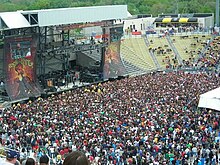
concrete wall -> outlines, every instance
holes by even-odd
[[[69,61],[74,60],[76,60],[76,53],[69,53],[70,57],[69,56]]]
[[[154,23],[155,18],[149,17],[147,18],[141,18],[129,20],[125,20],[124,23],[124,31],[129,28],[129,30],[131,26],[134,32],[136,30],[139,31],[145,30],[148,28],[146,27],[153,26],[153,21]],[[135,29],[134,27],[135,25]]]
[[[199,26],[204,27],[202,28],[207,28],[214,27],[214,17],[212,16],[213,17],[199,18],[198,19]]]
[[[142,31],[147,29],[147,27],[152,26],[153,26],[153,22],[155,21],[155,18],[151,17],[146,17],[148,18],[137,18],[126,20],[118,20],[117,19],[116,24],[118,24],[123,22],[124,24],[124,28],[123,26],[124,33],[129,27],[129,30],[131,26],[134,32],[135,30],[139,31]]]

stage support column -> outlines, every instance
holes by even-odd
[[[62,30],[62,46],[64,46],[64,40],[65,38],[64,34],[64,30]]]
[[[44,30],[45,30],[44,33],[45,33],[44,36],[44,50],[48,48],[46,48],[47,40],[47,25]]]
[[[69,29],[67,33],[68,41],[68,46],[70,43],[70,31]]]

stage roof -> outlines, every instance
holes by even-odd
[[[128,17],[127,5],[111,5],[107,6],[100,6],[84,7],[70,8],[50,9],[38,10],[22,11],[12,12],[0,13],[0,30],[4,30],[20,28],[26,27],[37,26],[41,27],[48,26],[62,25],[71,24],[91,22],[104,21],[118,19],[123,19]]]
[[[2,20],[8,28],[12,29],[17,28],[29,27],[30,25],[29,23],[24,17],[21,13],[17,12],[8,12],[6,13],[0,13],[0,16]]]

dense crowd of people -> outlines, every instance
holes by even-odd
[[[8,149],[6,153],[6,158],[4,159],[0,159],[0,161],[1,165],[21,165],[19,164],[26,165],[38,165],[38,163],[41,165],[51,165],[49,157],[46,155],[42,155],[39,159],[39,163],[34,157],[30,157],[26,159],[19,160],[19,152],[11,149]],[[83,152],[79,151],[74,151],[70,153],[64,158],[63,165],[90,165],[90,163],[87,157]]]
[[[220,42],[220,38],[219,36],[215,38],[211,41],[210,42],[207,46],[205,53],[199,58],[198,63],[200,66],[204,68],[213,67],[215,68],[219,66],[220,56],[219,46]]]
[[[121,80],[104,82],[95,85],[87,86],[44,98],[40,97],[34,101],[30,101],[26,103],[13,104],[12,107],[2,110],[0,121],[0,143],[2,147],[13,148],[19,151],[20,161],[29,157],[34,157],[37,161],[43,155],[47,155],[51,159],[50,163],[62,164],[64,159],[70,152],[78,150],[83,151],[88,158],[91,164],[119,164],[123,165],[134,164],[204,164],[204,162],[210,164],[214,164],[219,161],[220,157],[219,138],[220,140],[219,127],[219,113],[212,110],[197,108],[199,95],[220,86],[219,78],[216,74],[201,72],[196,73],[176,72],[157,72],[140,76],[127,78]]]
[[[161,164],[168,165],[211,165],[220,164],[220,113],[214,110],[198,108],[198,102],[200,94],[219,87],[220,83],[219,75],[214,72],[205,72],[207,68],[213,67],[215,70],[219,62],[219,38],[217,38],[207,45],[206,51],[198,61],[193,61],[185,66],[198,66],[200,71],[190,73],[182,71],[168,72],[156,72],[134,77],[127,77],[121,80],[109,81],[73,89],[65,92],[50,95],[46,98],[40,97],[35,100],[30,100],[25,103],[14,103],[11,107],[0,110],[0,156],[5,156],[6,158],[0,158],[0,165],[35,165],[39,163],[43,165],[55,164],[60,165],[85,165],[89,164],[100,165],[157,165]],[[171,60],[168,55],[164,62],[171,65]]]

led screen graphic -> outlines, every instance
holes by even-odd
[[[8,94],[12,101],[13,100],[17,100],[35,96],[40,95],[41,91],[41,89],[36,81],[35,66],[35,58],[37,43],[37,38],[35,37],[29,36],[31,37],[14,37],[6,38],[5,41],[5,49],[4,47],[5,55],[5,63],[6,81],[6,89]]]
[[[121,41],[115,41],[117,42],[112,42],[107,48],[105,52],[104,61],[104,79],[112,78],[116,78],[116,77],[124,75],[126,71],[120,57],[120,45]]]

